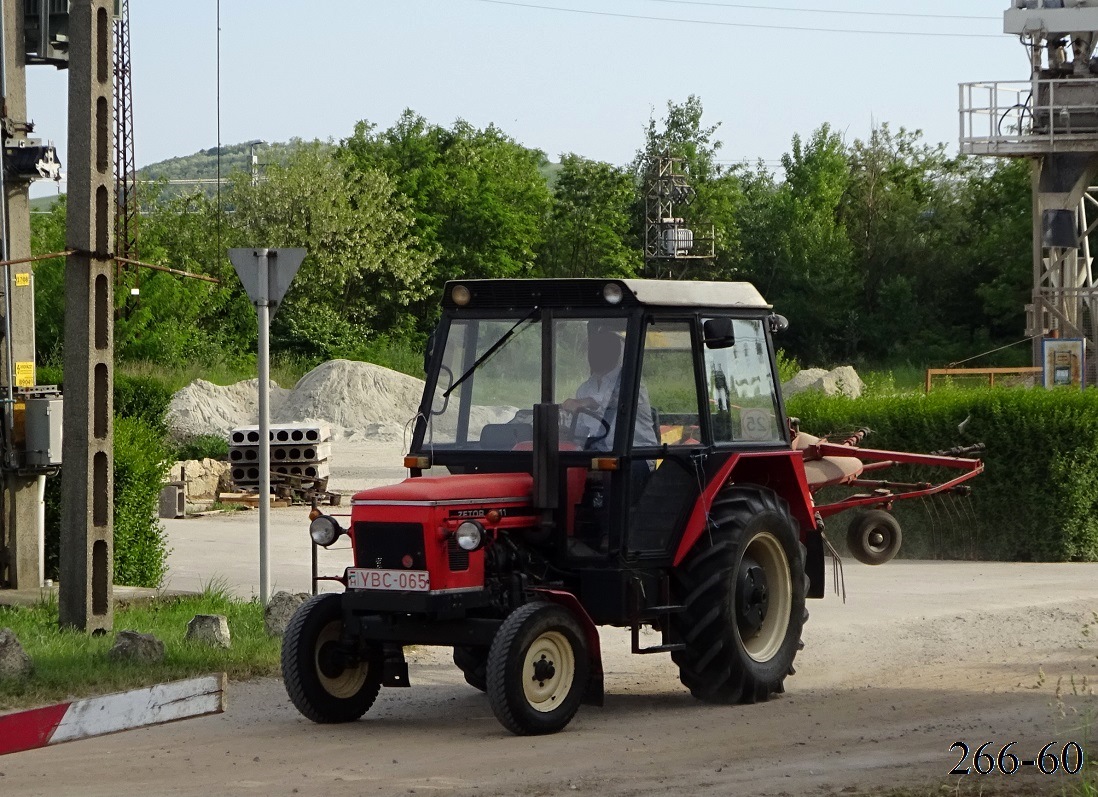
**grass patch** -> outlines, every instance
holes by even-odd
[[[114,628],[153,634],[165,643],[165,660],[157,665],[118,664],[106,658],[115,635],[94,636],[58,628],[58,607],[55,598],[30,607],[0,607],[0,628],[12,628],[34,664],[34,672],[27,680],[0,680],[0,712],[75,698],[104,694],[222,671],[234,679],[245,679],[278,674],[280,640],[266,635],[262,608],[257,601],[243,601],[232,598],[218,585],[212,585],[200,596],[168,597],[116,607]],[[227,616],[233,647],[225,650],[184,642],[187,623],[195,614],[221,614]]]

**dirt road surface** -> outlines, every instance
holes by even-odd
[[[277,679],[230,684],[228,713],[0,758],[0,794],[9,795],[397,795],[646,795],[821,794],[908,784],[969,782],[982,776],[949,776],[961,755],[948,750],[958,740],[974,748],[989,741],[996,752],[1010,740],[1021,758],[1034,758],[1046,743],[1086,742],[1077,711],[1098,711],[1095,697],[1073,696],[1069,679],[1098,683],[1098,626],[1082,633],[1098,606],[1098,565],[1055,565],[898,562],[878,568],[847,564],[847,604],[834,595],[811,603],[806,645],[784,695],[764,705],[723,707],[698,704],[680,685],[666,656],[631,656],[624,632],[603,631],[607,695],[604,708],[584,707],[566,731],[552,737],[520,738],[508,735],[494,719],[485,696],[465,685],[445,650],[422,649],[411,654],[412,689],[386,689],[364,720],[345,726],[315,726],[296,714]],[[1020,774],[985,776],[1009,793],[1024,785],[1058,788],[1066,781],[1026,768]],[[1062,677],[1063,707],[1057,699],[1057,680]]]

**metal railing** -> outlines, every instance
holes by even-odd
[[[959,85],[960,145],[963,154],[1024,155],[1060,151],[1098,151],[1098,79],[1080,79],[1070,78],[966,83]]]

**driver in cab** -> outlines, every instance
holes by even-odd
[[[566,412],[579,414],[574,423],[577,444],[588,450],[609,451],[613,444],[616,412],[619,401],[623,340],[617,332],[604,326],[592,324],[588,330],[588,360],[591,376],[577,387],[576,396],[562,401],[561,408]],[[633,446],[657,446],[658,442],[652,420],[652,411],[646,387],[642,384],[639,391],[636,426],[633,439]]]

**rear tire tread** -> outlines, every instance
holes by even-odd
[[[753,703],[767,700],[771,694],[784,692],[784,679],[793,668],[793,659],[800,648],[807,580],[804,571],[805,554],[786,502],[770,490],[735,485],[714,501],[711,511],[712,525],[675,573],[675,584],[685,609],[676,619],[677,635],[687,648],[671,654],[679,668],[681,681],[699,700],[721,703]],[[734,587],[729,586],[747,527],[755,517],[764,514],[771,517],[772,534],[781,542],[789,560],[793,605],[785,640],[780,650],[764,665],[747,662],[735,629],[728,627],[736,622],[724,608]],[[760,678],[759,670],[771,670],[770,676]],[[792,538],[783,542],[783,534]]]

